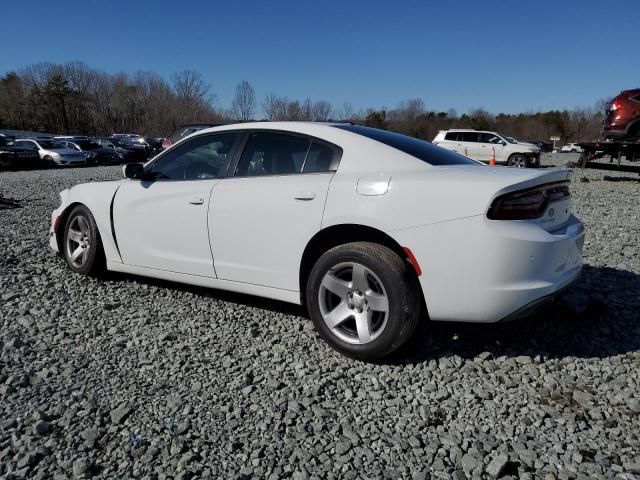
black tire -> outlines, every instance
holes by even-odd
[[[48,155],[43,158],[43,159],[47,168],[53,168],[57,166],[52,157]]]
[[[512,154],[509,158],[507,162],[507,165],[511,167],[521,168],[525,168],[528,164],[528,162],[526,156],[521,154]]]
[[[65,224],[61,250],[67,264],[71,270],[82,275],[94,276],[99,276],[105,271],[106,261],[100,235],[93,216],[87,207],[83,205],[77,205],[70,213],[67,217]],[[79,264],[72,259],[73,248],[81,244],[73,239],[71,245],[69,242],[72,226],[74,231],[78,231],[83,218],[87,226],[87,234],[86,248],[82,256],[82,263]]]
[[[369,242],[355,242],[336,247],[323,254],[314,265],[307,281],[306,294],[307,307],[316,329],[322,338],[332,347],[346,356],[365,361],[378,359],[388,355],[402,346],[412,335],[422,314],[420,288],[416,277],[408,263],[387,247]],[[339,265],[352,263],[364,266],[377,277],[373,282],[380,282],[388,300],[388,310],[386,321],[378,331],[376,338],[366,343],[356,344],[347,342],[337,336],[324,321],[320,306],[322,292],[321,285],[326,274]]]

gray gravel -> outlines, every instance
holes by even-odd
[[[193,478],[455,478],[569,479],[574,478],[640,478],[640,183],[637,176],[591,171],[576,171],[573,186],[575,209],[588,228],[584,276],[565,299],[530,320],[503,325],[422,324],[411,346],[381,364],[367,364],[342,358],[319,339],[299,308],[281,303],[123,275],[111,275],[99,281],[72,274],[47,247],[49,213],[59,202],[57,191],[76,182],[119,177],[119,167],[85,169],[0,173],[0,194],[23,201],[23,208],[0,211],[0,478],[86,478],[90,477]],[[564,165],[571,155],[547,155],[545,164]]]

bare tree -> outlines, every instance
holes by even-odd
[[[244,80],[236,86],[235,94],[231,108],[231,113],[236,119],[244,121],[250,120],[254,115],[256,103],[255,98],[255,92],[249,81]]]
[[[337,111],[336,113],[338,120],[352,120],[354,117],[354,110],[353,105],[349,102],[344,101],[342,105]]]
[[[173,75],[173,86],[179,98],[191,101],[199,100],[206,101],[211,87],[203,81],[201,73],[193,70],[184,70]]]
[[[319,121],[323,122],[328,120],[331,116],[332,108],[330,103],[325,100],[320,100],[322,101],[315,102],[312,108],[312,121]]]
[[[268,94],[265,99],[262,105],[263,111],[266,118],[271,121],[276,121],[287,120],[289,100],[285,97],[280,97],[274,94]]]

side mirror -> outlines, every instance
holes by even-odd
[[[132,179],[142,179],[144,172],[144,164],[140,163],[128,163],[123,165],[123,174],[125,178]]]

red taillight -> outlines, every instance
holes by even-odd
[[[487,215],[489,219],[496,220],[515,220],[534,219],[540,217],[544,212],[549,203],[569,197],[570,195],[568,183],[563,182],[544,185],[530,189],[509,193],[496,198],[492,204]]]
[[[611,111],[623,111],[624,109],[624,105],[620,103],[614,102],[613,102],[610,107]]]
[[[163,148],[166,149],[172,146],[172,144],[171,140],[167,138],[168,139],[163,140],[162,145]]]

